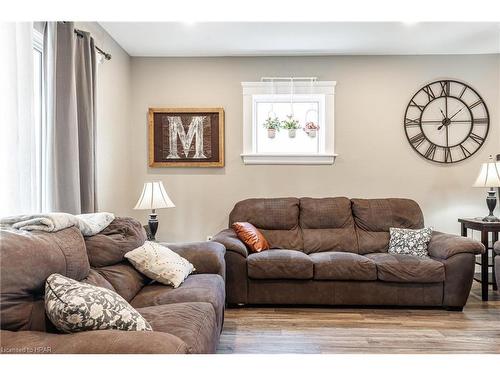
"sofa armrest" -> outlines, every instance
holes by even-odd
[[[494,246],[494,250],[497,255],[500,255],[500,241],[496,241],[498,242],[495,242]]]
[[[432,235],[431,239],[428,245],[428,253],[432,258],[447,259],[457,254],[465,253],[478,254],[482,254],[486,251],[484,245],[478,241],[469,238],[456,235],[447,234],[435,231]]]
[[[3,330],[0,332],[1,352],[5,354],[18,354],[29,353],[36,354],[55,353],[78,354],[132,354],[139,353],[144,354],[148,353],[169,354],[179,353],[183,354],[188,352],[188,347],[186,343],[176,336],[164,332],[107,330],[89,331],[70,334],[61,334],[36,331],[19,331],[15,332]]]
[[[248,251],[246,246],[237,236],[233,229],[225,229],[220,232],[213,237],[212,241],[217,242],[225,246],[226,250],[229,250],[238,253],[242,256],[246,258],[248,255]]]
[[[219,274],[221,276],[225,279],[225,247],[219,243],[208,241],[206,242],[197,242],[185,243],[169,244],[167,243],[163,244],[193,264],[198,274],[203,273]]]

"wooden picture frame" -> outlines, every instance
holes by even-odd
[[[149,167],[224,167],[224,108],[149,108],[148,114],[149,134]]]

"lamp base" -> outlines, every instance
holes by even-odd
[[[157,218],[157,214],[155,213],[150,213],[149,216],[148,225],[150,230],[151,236],[151,241],[155,241],[156,240],[155,236],[157,231],[159,222]]]
[[[491,215],[489,215],[485,217],[482,220],[482,221],[487,222],[500,222],[500,219],[498,217]]]
[[[481,219],[485,222],[499,222],[500,220],[500,219],[495,216],[493,212],[496,206],[497,200],[496,194],[495,190],[492,188],[488,191],[488,195],[486,199],[487,204],[489,211],[489,215]]]

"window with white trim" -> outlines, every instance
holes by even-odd
[[[334,151],[334,100],[335,82],[329,81],[318,81],[314,78],[281,78],[266,78],[259,82],[242,82],[243,92],[243,151],[241,155],[245,164],[333,164],[336,155]]]

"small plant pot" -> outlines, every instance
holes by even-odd
[[[275,139],[276,133],[276,129],[267,129],[268,137],[269,138],[273,139],[274,137]]]
[[[296,129],[288,129],[288,134],[289,138],[295,138],[296,136]]]
[[[308,136],[312,138],[315,138],[317,134],[317,130],[313,129],[312,129],[308,131],[307,132]]]

